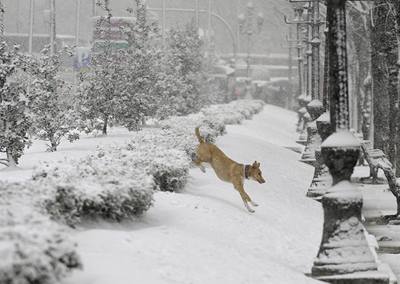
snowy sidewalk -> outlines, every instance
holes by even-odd
[[[252,215],[246,211],[238,194],[231,185],[218,180],[210,167],[204,175],[199,169],[192,169],[189,183],[182,194],[159,192],[155,194],[155,204],[138,222],[120,224],[91,224],[74,232],[73,237],[79,242],[79,251],[83,258],[84,270],[76,273],[63,283],[68,284],[184,283],[188,284],[219,283],[262,283],[285,284],[314,283],[318,282],[304,276],[310,269],[319,247],[323,222],[323,214],[320,204],[304,196],[310,182],[314,169],[298,161],[299,155],[282,147],[293,145],[296,119],[295,113],[267,105],[263,111],[252,120],[237,126],[227,126],[228,134],[218,139],[217,144],[225,153],[238,162],[250,163],[256,160],[260,162],[267,183],[262,185],[247,181],[245,187],[250,196],[260,205]]]

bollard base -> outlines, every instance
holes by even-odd
[[[316,167],[317,164],[316,159],[311,158],[307,159],[305,158],[303,159],[304,158],[300,159],[300,162],[302,162],[306,164],[310,165],[314,167]]]
[[[300,139],[296,140],[296,142],[297,143],[304,146],[307,144],[307,140],[305,139]]]
[[[321,201],[323,195],[326,194],[329,189],[331,184],[332,184],[332,178],[329,176],[325,177],[323,177],[317,178],[313,180],[311,185],[306,194],[307,197],[315,199],[319,201]]]
[[[377,272],[374,273],[377,275],[372,275],[372,274],[368,272],[363,273],[359,273],[349,274],[345,275],[331,276],[316,278],[318,280],[334,284],[389,284],[391,283],[388,276]]]
[[[313,277],[315,279],[329,283],[336,284],[397,284],[396,278],[390,268],[385,264],[376,271],[371,271],[350,273],[348,274],[336,275],[317,277]]]

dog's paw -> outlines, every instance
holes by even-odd
[[[252,201],[251,200],[250,204],[255,207],[259,206],[256,202]]]
[[[250,206],[246,203],[245,202],[245,206],[247,210],[251,213],[254,213],[256,211],[254,209],[250,208]]]
[[[204,173],[206,173],[206,170],[204,166],[200,166],[200,170]]]
[[[255,213],[255,210],[250,208],[247,208],[250,213]]]

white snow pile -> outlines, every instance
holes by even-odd
[[[76,246],[61,227],[39,212],[33,205],[33,200],[35,200],[35,193],[33,189],[28,189],[26,185],[16,184],[0,183],[0,283],[17,284],[24,284],[37,283],[50,284],[59,283],[61,279],[68,275],[71,270],[81,268],[81,261],[76,251]]]

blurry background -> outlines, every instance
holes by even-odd
[[[252,41],[252,52],[259,54],[282,53],[286,44],[285,39],[287,32],[287,26],[283,24],[283,18],[280,13],[290,13],[289,4],[284,0],[252,0],[253,4],[257,13],[261,12],[264,16],[265,22],[260,34]],[[238,38],[238,52],[246,52],[246,37],[239,34],[239,26],[238,15],[245,14],[248,0],[212,0],[212,12],[221,16],[232,29]],[[5,18],[5,32],[10,35],[21,34],[29,35],[29,0],[3,0],[6,9]],[[56,0],[56,27],[57,37],[75,37],[76,0]],[[87,46],[91,39],[92,29],[91,18],[95,12],[101,15],[101,8],[94,9],[95,0],[81,0],[79,15],[80,25],[79,37],[82,44]],[[226,25],[216,18],[212,16],[212,32],[217,53],[232,53],[232,40]],[[49,33],[49,0],[34,0],[34,34],[45,35]],[[195,16],[195,12],[177,12],[167,11],[166,16],[166,27],[172,27],[190,22]],[[134,0],[111,0],[110,5],[113,11],[113,16],[128,16],[126,9],[134,6]],[[196,9],[196,0],[165,0],[166,8],[179,8]],[[207,13],[203,12],[208,10],[208,0],[198,0],[199,16],[199,24],[201,29],[206,30],[208,25]],[[148,8],[162,8],[162,0],[147,0]],[[161,12],[155,11],[156,16],[161,19]]]

